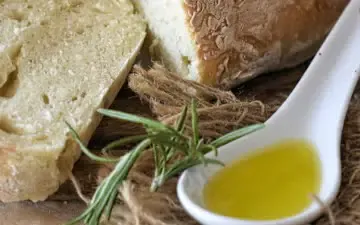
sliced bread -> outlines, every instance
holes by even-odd
[[[122,85],[141,47],[146,34],[146,26],[141,17],[135,14],[132,4],[125,0],[2,0],[0,4],[0,162],[0,200],[4,202],[24,200],[40,201],[44,200],[58,189],[59,185],[66,180],[80,154],[78,147],[71,138],[64,121],[68,121],[79,133],[86,144],[102,118],[96,111],[99,107],[109,107]]]
[[[148,21],[151,34],[152,43],[151,48],[155,56],[172,70],[188,79],[195,80],[201,83],[228,89],[266,72],[273,71],[294,66],[305,61],[315,54],[322,41],[349,0],[297,0],[293,1],[281,0],[228,0],[224,1],[214,0],[133,0],[137,8]]]

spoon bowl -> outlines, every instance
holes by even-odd
[[[228,217],[216,214],[207,210],[204,203],[202,191],[210,177],[211,177],[223,167],[216,165],[211,165],[203,166],[199,165],[184,172],[180,178],[177,192],[180,200],[186,211],[202,224],[231,225],[277,225],[300,224],[304,222],[313,220],[319,216],[322,212],[322,207],[315,202],[311,205],[302,213],[292,217],[279,220],[267,221],[242,220]],[[222,161],[225,165],[248,154],[252,150],[262,148],[286,139],[303,139],[307,136],[306,140],[315,146],[316,149],[321,148],[326,148],[333,152],[339,152],[338,146],[331,142],[325,143],[318,143],[311,135],[311,131],[302,134],[295,130],[292,132],[284,128],[280,133],[278,127],[270,125],[263,129],[253,133],[243,138],[234,141],[219,149],[219,153],[216,157],[212,152],[207,156]],[[322,173],[322,180],[319,193],[315,194],[326,204],[330,204],[334,199],[339,188],[340,180],[340,160],[336,157],[330,157],[330,160],[321,160],[320,166]],[[319,155],[320,159],[327,156]],[[328,148],[332,146],[333,150]]]
[[[320,192],[315,194],[324,204],[329,205],[335,198],[340,186],[341,176],[340,144],[343,125],[349,102],[359,77],[360,61],[360,0],[354,0],[349,3],[311,63],[304,75],[288,98],[275,114],[265,123],[265,128],[234,141],[220,148],[218,156],[210,152],[207,157],[216,159],[228,164],[240,158],[254,150],[265,147],[280,141],[288,139],[303,139],[313,144],[320,160],[321,178]],[[212,225],[291,225],[308,223],[320,216],[323,212],[323,207],[315,201],[302,212],[288,218],[276,220],[243,220],[220,215],[205,209],[203,198],[203,189],[209,179],[222,167],[215,165],[199,165],[185,171],[180,177],[177,188],[178,197],[182,205],[189,214],[202,224]]]

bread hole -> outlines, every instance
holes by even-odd
[[[71,100],[73,102],[78,100],[79,99],[75,96],[73,96]]]
[[[182,61],[184,65],[189,66],[191,63],[191,59],[190,61],[189,57],[186,56],[182,56]]]
[[[4,84],[0,89],[0,97],[9,98],[13,97],[14,96],[16,92],[18,87],[19,87],[18,71],[16,68],[16,70],[9,74],[7,81]]]
[[[11,11],[7,13],[7,15],[9,18],[17,21],[20,22],[26,19],[25,16],[25,14],[24,14],[18,10],[11,10]]]
[[[104,26],[106,28],[110,25],[107,23],[105,23]]]
[[[44,141],[48,139],[49,137],[46,135],[41,135],[37,136],[33,139],[36,141]]]
[[[9,76],[16,68],[16,67],[13,63],[11,56],[5,53],[6,54],[0,54],[0,89],[8,80]]]
[[[77,28],[75,31],[77,34],[82,35],[84,32],[85,31],[84,28]]]
[[[133,14],[137,14],[139,15],[142,14],[138,11],[137,7],[133,7]]]
[[[32,5],[28,5],[27,8],[28,9],[33,9],[33,6]]]
[[[48,105],[50,102],[49,98],[47,94],[42,94],[42,100],[45,105]]]
[[[80,98],[85,98],[85,97],[87,93],[86,92],[82,92],[80,96],[82,97]]]
[[[0,97],[9,98],[13,97],[15,94],[19,86],[18,69],[17,67],[19,55],[20,55],[22,46],[20,45],[19,45],[15,47],[14,48],[10,54],[10,56],[12,63],[15,67],[15,70],[10,73],[7,77],[7,79],[0,88]]]
[[[41,26],[45,26],[49,24],[49,21],[45,20],[42,20],[40,23]]]
[[[0,130],[1,130],[6,133],[9,134],[23,135],[24,133],[23,131],[18,129],[13,126],[11,121],[5,118],[0,118]]]

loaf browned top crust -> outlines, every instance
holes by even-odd
[[[262,73],[290,67],[305,61],[315,54],[326,35],[332,27],[349,0],[228,0],[224,1],[216,0],[184,0],[183,6],[186,12],[186,19],[196,46],[197,55],[199,59],[198,70],[199,82],[214,86],[218,86],[227,89],[235,86]]]

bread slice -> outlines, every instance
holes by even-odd
[[[134,13],[133,5],[128,0],[3,0],[0,4],[0,158],[0,200],[4,202],[24,200],[40,201],[44,200],[58,189],[59,185],[65,181],[80,153],[78,147],[71,138],[64,121],[68,121],[79,133],[86,144],[102,118],[95,111],[99,108],[109,106],[122,86],[131,67],[143,43],[146,33],[146,26],[142,18]]]
[[[229,0],[224,1],[212,0],[133,0],[137,8],[148,21],[153,43],[152,48],[154,55],[172,70],[189,79],[213,86],[229,89],[260,74],[293,66],[303,62],[315,54],[322,41],[340,14],[348,1],[338,0],[308,0],[296,1],[274,0],[243,0],[239,1]]]

